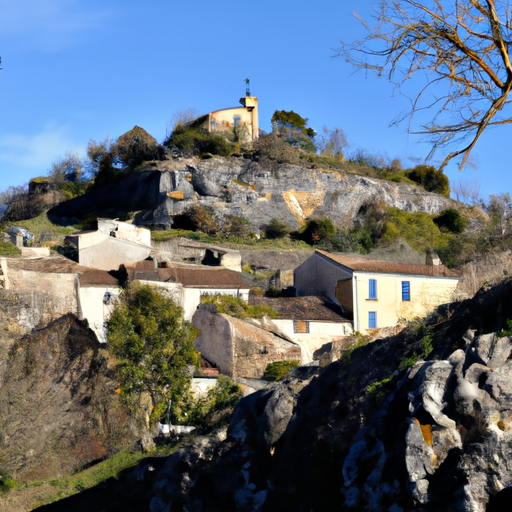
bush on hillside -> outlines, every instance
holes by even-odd
[[[132,130],[128,131],[117,139],[117,153],[123,164],[129,167],[134,167],[145,161],[156,160],[163,160],[165,157],[165,150],[148,132],[139,126],[135,126]]]
[[[462,233],[466,227],[468,222],[464,217],[462,217],[458,211],[452,208],[443,211],[443,212],[432,219],[434,222],[440,229],[445,229],[452,233]]]
[[[312,219],[308,220],[300,235],[302,240],[311,245],[319,244],[320,242],[328,240],[336,234],[337,229],[329,218],[323,218],[319,219]]]
[[[227,237],[232,237],[245,239],[248,238],[252,238],[256,235],[251,231],[249,221],[244,217],[229,215],[224,218],[224,223],[221,229],[222,233]]]
[[[198,205],[194,205],[187,208],[180,214],[173,217],[173,228],[194,231],[198,231],[210,235],[215,235],[220,229],[213,215],[213,211],[209,208]]]
[[[273,217],[265,229],[265,238],[270,239],[277,239],[286,237],[290,232],[289,227],[282,221]]]
[[[410,179],[423,187],[426,191],[437,193],[449,198],[450,186],[448,177],[443,174],[443,172],[438,170],[434,166],[420,165],[404,173]]]
[[[235,151],[236,147],[235,145],[222,136],[201,131],[193,128],[178,124],[168,139],[164,142],[164,146],[177,149],[186,155],[197,156],[207,154],[223,156],[229,156]]]
[[[207,392],[206,396],[199,398],[193,405],[189,416],[190,420],[190,424],[211,430],[218,428],[229,423],[232,413],[243,395],[243,390],[238,384],[228,377],[219,375],[216,385]]]
[[[267,366],[264,373],[264,378],[274,382],[282,379],[289,373],[292,368],[299,366],[299,361],[291,360],[284,360],[270,363]]]

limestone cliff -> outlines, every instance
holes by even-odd
[[[329,216],[337,226],[350,226],[363,204],[373,200],[383,201],[390,206],[412,212],[419,211],[438,213],[450,206],[449,199],[409,184],[392,182],[355,175],[339,171],[306,168],[296,165],[285,165],[269,168],[258,162],[235,157],[227,158],[216,157],[206,160],[180,159],[176,161],[153,163],[81,197],[62,203],[50,211],[51,215],[67,218],[83,217],[92,212],[108,217],[117,217],[132,211],[143,210],[135,222],[169,228],[172,224],[172,216],[180,213],[190,205],[199,204],[213,208],[217,216],[233,215],[246,217],[255,231],[274,218],[280,218],[292,228],[299,228],[308,218]]]

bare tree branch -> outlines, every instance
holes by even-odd
[[[492,126],[512,123],[512,115],[506,112],[512,87],[512,65],[508,49],[512,43],[512,0],[378,0],[371,23],[355,14],[366,30],[365,37],[349,43],[342,41],[337,53],[357,68],[374,71],[399,87],[412,78],[426,77],[426,84],[418,86],[418,91],[407,114],[400,117],[400,121],[409,118],[409,132],[423,135],[432,145],[431,156],[436,149],[453,145],[458,146],[442,161],[441,170],[452,159],[461,157],[459,165],[462,169],[482,132]],[[431,119],[418,130],[413,129],[413,121],[418,113],[427,110],[432,112]]]

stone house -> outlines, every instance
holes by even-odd
[[[441,264],[440,260],[427,257],[427,264],[423,265],[404,264],[370,259],[362,256],[353,257],[316,250],[314,254],[294,271],[294,284],[297,296],[322,295],[340,304],[345,314],[353,319],[354,330],[364,332],[369,330],[392,326],[402,320],[408,320],[418,317],[423,317],[439,305],[450,302],[454,291],[460,278],[457,273],[448,269]]]
[[[1,258],[0,265],[2,278],[1,282],[5,290],[22,293],[27,303],[27,313],[18,319],[21,327],[35,328],[39,323],[44,324],[70,313],[75,315],[80,319],[87,319],[90,327],[96,334],[100,343],[105,341],[103,326],[112,309],[112,298],[118,294],[117,280],[104,271],[87,268],[61,256],[52,256],[45,258]]]
[[[279,314],[279,318],[272,319],[272,323],[288,338],[298,344],[301,348],[301,363],[305,364],[314,360],[314,352],[326,344],[339,340],[354,333],[351,320],[342,315],[341,306],[331,301],[327,301],[322,297],[315,296],[299,297],[282,297],[276,298],[251,296],[250,305],[264,305],[272,308]]]
[[[185,266],[167,264],[162,268],[157,266],[157,262],[149,259],[125,266],[129,280],[135,280],[164,289],[167,293],[184,311],[184,319],[190,321],[200,303],[201,295],[227,295],[239,298],[247,302],[249,298],[249,287],[242,278],[239,272],[219,267],[195,266],[191,265]]]
[[[201,304],[193,316],[193,323],[201,332],[195,342],[195,346],[202,356],[219,368],[220,372],[233,378],[261,378],[267,365],[272,362],[284,360],[294,360],[301,361],[301,348],[297,343],[241,319],[235,318],[229,315],[218,313],[214,304]]]
[[[151,250],[151,234],[149,230],[126,222],[107,219],[98,219],[98,231],[83,231],[66,237],[65,240],[71,243],[77,247],[79,264],[92,268],[103,270],[117,270],[121,264],[135,263],[148,257]]]

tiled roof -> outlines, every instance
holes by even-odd
[[[316,250],[315,252],[330,260],[354,271],[361,271],[415,275],[437,276],[446,277],[460,277],[460,274],[452,270],[448,269],[443,265],[432,266],[430,265],[421,265],[397,263],[380,260],[373,260],[364,256],[352,257],[339,254],[333,254],[320,250]]]
[[[275,298],[250,296],[250,304],[269,306],[279,313],[279,317],[284,319],[320,321],[341,322],[351,322],[342,315],[341,308],[332,302],[328,302],[322,297],[315,296],[295,297],[281,297]]]
[[[48,273],[82,273],[91,270],[89,267],[82,266],[71,260],[60,255],[51,255],[50,257],[34,258],[7,258],[7,264],[9,269],[15,271],[26,271]]]
[[[108,286],[113,287],[118,285],[118,280],[112,276],[106,271],[100,270],[90,270],[82,273],[80,277],[80,286],[95,286],[93,285],[102,286]]]
[[[222,268],[208,267],[188,267],[154,268],[143,268],[150,265],[141,265],[138,264],[126,267],[130,280],[142,280],[164,282],[173,282],[180,283],[185,287],[208,288],[245,289],[249,288],[238,272]]]

